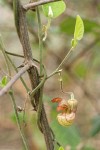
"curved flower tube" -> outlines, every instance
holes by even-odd
[[[61,113],[57,115],[57,119],[60,125],[65,126],[65,127],[68,126],[72,125],[73,122],[75,118],[75,113],[73,112],[69,113]]]
[[[53,103],[56,102],[58,103],[57,110],[58,111],[62,111],[62,113],[60,113],[57,115],[57,119],[60,125],[67,127],[68,126],[72,125],[73,122],[75,118],[75,114],[77,109],[77,105],[78,103],[76,99],[70,99],[67,101],[64,99],[57,97],[58,98],[54,98],[52,101]]]

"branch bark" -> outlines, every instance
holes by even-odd
[[[40,5],[46,4],[51,2],[62,1],[60,0],[41,0],[36,2],[35,2],[24,5],[23,7],[26,11],[30,9],[34,9],[36,7]]]
[[[19,0],[14,0],[14,4],[15,18],[15,23],[18,35],[22,45],[24,54],[25,62],[26,60],[28,64],[30,60],[33,61],[31,48],[30,47],[28,34],[27,27],[25,10],[21,4]],[[48,122],[45,111],[43,104],[42,105],[41,119],[40,121],[45,140],[47,148],[47,150],[52,150],[54,149],[54,145],[52,137],[52,135]],[[40,83],[38,71],[36,67],[34,66],[32,66],[32,67],[28,69],[28,72],[31,84],[32,90],[34,90],[38,85]],[[40,90],[39,90],[34,94],[34,98],[32,95],[31,100],[32,105],[37,112],[38,108],[40,94]]]
[[[26,16],[26,12],[24,11],[22,6],[19,0],[15,0],[13,1],[14,7],[14,11],[15,23],[18,35],[23,48],[24,57],[26,62],[30,60],[32,60],[32,53],[29,41],[28,31],[26,30],[28,30],[27,27]]]
[[[0,90],[0,96],[4,95],[11,87],[20,77],[21,76],[31,67],[27,64],[28,65],[26,65],[14,76],[2,90]]]

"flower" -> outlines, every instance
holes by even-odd
[[[52,100],[53,104],[54,102],[58,103],[57,110],[57,111],[61,111],[62,112],[57,115],[57,119],[60,125],[67,127],[68,126],[72,125],[73,122],[75,118],[75,115],[77,108],[78,101],[75,99],[69,99],[68,101],[65,99],[63,99],[58,97],[53,99]]]
[[[65,127],[68,126],[72,125],[73,122],[75,118],[75,113],[73,112],[69,113],[60,113],[57,115],[57,119],[60,125],[65,126]]]

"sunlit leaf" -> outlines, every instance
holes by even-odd
[[[77,15],[75,27],[74,34],[74,39],[71,40],[71,44],[72,48],[75,48],[77,44],[77,41],[82,39],[84,32],[84,25],[82,20],[80,16],[78,15]]]
[[[4,76],[0,82],[0,87],[2,87],[6,86],[7,82],[7,76]]]
[[[1,82],[2,82],[3,85],[6,85],[7,83],[7,76],[4,76]]]
[[[61,148],[60,146],[58,150],[63,150],[65,149],[61,146]]]
[[[83,36],[84,32],[84,26],[83,21],[79,15],[77,15],[75,27],[74,35],[74,39],[77,40],[81,40]]]
[[[45,16],[48,17],[55,18],[62,14],[65,10],[66,9],[66,5],[64,1],[57,1],[59,2],[54,2],[46,4],[45,4],[42,6],[43,10]]]

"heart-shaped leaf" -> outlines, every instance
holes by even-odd
[[[58,150],[63,150],[65,149],[61,146],[61,148],[60,146]]]
[[[72,48],[75,48],[77,45],[78,41],[82,39],[83,38],[84,30],[84,26],[83,21],[79,15],[77,15],[76,20],[75,28],[74,33],[74,39],[71,40],[71,44]]]
[[[54,2],[46,4],[45,4],[42,6],[44,14],[46,17],[55,18],[62,14],[65,10],[66,9],[66,5],[64,1],[57,1],[59,2]]]
[[[82,20],[80,16],[78,15],[77,15],[75,27],[74,35],[74,39],[77,40],[81,40],[83,36],[84,32],[84,25]]]
[[[0,87],[2,87],[6,86],[7,82],[7,76],[4,76],[0,82]]]

